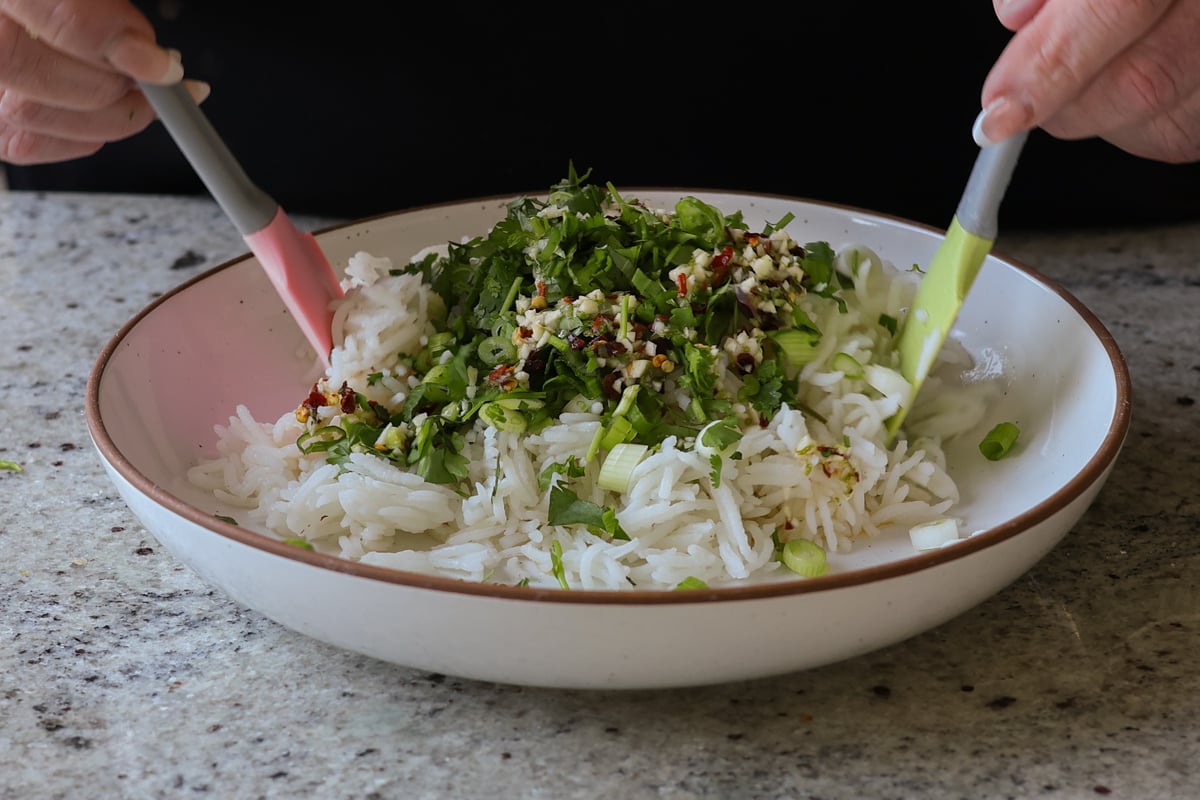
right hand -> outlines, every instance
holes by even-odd
[[[183,70],[178,53],[158,46],[150,21],[126,0],[0,0],[0,161],[20,165],[65,161],[93,154],[106,143],[128,137],[145,129],[157,116],[137,87],[138,82],[169,84],[182,80]],[[200,103],[209,92],[206,83],[185,81],[190,93]]]
[[[1074,140],[1097,136],[1134,155],[1170,163],[1185,163],[1200,160],[1200,49],[1196,44],[1200,31],[1200,0],[993,0],[1000,22],[1015,33],[986,79],[981,97],[985,111],[978,124],[987,140],[998,141],[1035,126],[1060,139]]]

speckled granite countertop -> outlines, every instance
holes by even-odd
[[[1097,503],[1061,544],[1015,585],[946,625],[896,646],[832,666],[773,679],[698,689],[624,693],[538,690],[482,684],[392,666],[303,638],[217,594],[160,548],[121,502],[91,447],[83,414],[84,387],[96,355],[121,324],[160,293],[245,249],[232,227],[208,199],[0,194],[0,459],[21,463],[25,470],[0,472],[0,800],[35,798],[922,798],[1200,798],[1200,407],[1200,358],[1196,346],[1200,300],[1200,225],[1132,231],[1003,235],[998,248],[1064,283],[1111,328],[1129,361],[1135,387],[1134,424],[1125,450]]]

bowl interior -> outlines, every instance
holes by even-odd
[[[1000,376],[1003,391],[978,428],[948,447],[949,470],[958,482],[963,496],[955,511],[969,532],[1032,524],[1068,503],[1114,459],[1127,425],[1128,380],[1120,353],[1101,323],[1069,294],[1027,269],[994,254],[987,259],[960,316],[955,336],[978,358],[980,369]],[[247,255],[201,276],[148,306],[119,332],[97,364],[89,390],[93,438],[110,441],[109,462],[137,487],[154,487],[198,521],[230,511],[188,483],[185,470],[202,458],[215,455],[213,425],[226,423],[238,404],[245,404],[259,421],[271,421],[297,406],[321,372],[314,355],[255,260]],[[669,208],[682,194],[694,194],[726,211],[742,210],[751,227],[794,213],[790,229],[799,241],[825,240],[836,248],[858,242],[900,267],[930,262],[943,232],[882,215],[790,198],[692,190],[630,190],[624,193]],[[483,233],[505,213],[505,199],[485,199],[437,206],[361,221],[317,234],[335,269],[360,249],[402,261],[423,248]],[[840,573],[917,556],[906,535],[886,536],[830,560]],[[1000,421],[1015,421],[1022,431],[1018,447],[1009,457],[991,463],[976,448],[985,432]]]

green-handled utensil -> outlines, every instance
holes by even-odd
[[[991,248],[997,234],[999,207],[1028,134],[1024,132],[1002,142],[981,147],[954,217],[943,240],[922,278],[913,302],[906,316],[897,342],[901,374],[913,385],[910,397],[887,422],[888,440],[893,439],[900,428],[958,315],[966,296]]]

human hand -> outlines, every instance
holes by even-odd
[[[981,98],[984,112],[976,123],[976,138],[981,144],[1002,140],[1022,130],[1040,127],[1056,138],[1072,140],[1097,136],[1134,155],[1175,164],[1200,160],[1200,6],[1200,0],[993,0],[998,19],[1015,34],[985,80]]]
[[[184,77],[179,54],[157,46],[151,23],[126,0],[0,0],[0,161],[24,165],[68,160],[93,154],[106,143],[130,136],[146,128],[156,116],[136,86],[137,82],[171,84]],[[199,103],[209,93],[207,84],[187,80],[189,92]]]

